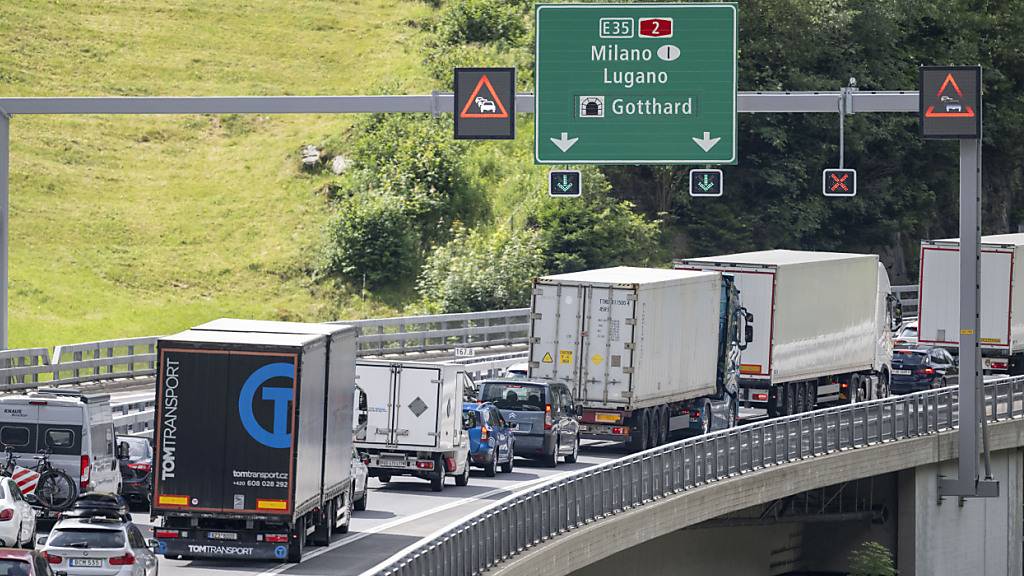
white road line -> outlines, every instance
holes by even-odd
[[[466,504],[475,500],[482,500],[504,492],[513,493],[529,489],[533,485],[571,474],[572,472],[562,473],[544,477],[527,482],[504,488],[497,488],[472,497],[454,501],[444,505],[422,511],[418,513],[396,519],[334,542],[326,547],[321,547],[303,556],[303,562],[365,538],[388,530],[396,526]],[[294,566],[301,566],[301,564],[283,563],[255,575],[258,576],[274,576]]]

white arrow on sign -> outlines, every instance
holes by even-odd
[[[563,131],[558,139],[554,138],[550,138],[551,142],[555,144],[563,153],[568,151],[578,140],[580,138],[568,138],[568,133]]]
[[[692,140],[702,149],[706,152],[709,152],[721,139],[720,137],[710,138],[710,132],[705,131],[702,138],[693,137]]]

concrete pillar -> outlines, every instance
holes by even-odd
[[[1024,450],[1012,449],[992,453],[993,476],[1001,482],[999,498],[959,500],[953,497],[944,498],[940,503],[937,497],[938,474],[956,476],[956,460],[900,472],[898,484],[899,491],[897,564],[900,576],[960,576],[966,574],[974,576],[1022,575],[1022,544],[1024,540],[1024,481]]]

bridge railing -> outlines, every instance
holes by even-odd
[[[583,470],[510,496],[413,545],[364,574],[399,575],[469,576],[478,574],[530,548],[570,531],[603,519],[700,486],[764,468],[876,444],[935,434],[957,427],[958,389],[953,387],[821,410],[759,422],[683,440]],[[1024,378],[1010,378],[985,385],[986,418],[990,421],[1024,417]]]
[[[371,355],[403,354],[453,349],[457,347],[494,347],[527,344],[529,328],[529,308],[481,312],[401,317],[354,321],[338,321],[356,327],[358,354],[362,356]]]

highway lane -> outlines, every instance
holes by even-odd
[[[336,535],[330,547],[307,547],[303,562],[297,565],[268,562],[209,561],[205,560],[186,561],[161,557],[160,573],[165,576],[222,576],[226,570],[241,576],[273,576],[277,574],[312,575],[344,575],[360,574],[421,538],[513,492],[527,489],[554,476],[582,469],[626,455],[625,450],[619,446],[601,442],[586,442],[582,448],[579,462],[573,465],[561,463],[554,470],[526,460],[517,460],[515,470],[510,474],[499,473],[495,478],[486,478],[481,470],[473,469],[469,487],[455,487],[452,479],[448,479],[444,492],[432,493],[428,482],[411,478],[398,478],[387,484],[370,479],[368,509],[364,512],[355,512],[349,534]],[[150,526],[148,514],[136,513],[133,518],[141,526]]]

